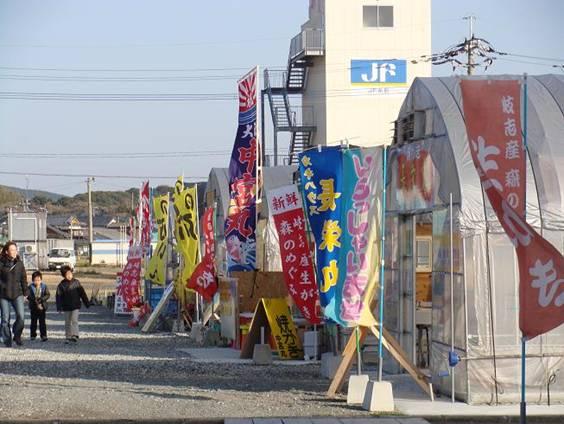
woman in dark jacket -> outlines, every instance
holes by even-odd
[[[25,268],[17,253],[17,247],[15,243],[10,241],[6,243],[1,252],[0,257],[0,299],[1,319],[0,330],[5,346],[10,347],[12,343],[12,334],[10,328],[10,307],[14,309],[16,315],[16,319],[13,326],[13,341],[19,346],[23,345],[21,337],[24,327],[24,297],[27,297],[27,278]]]

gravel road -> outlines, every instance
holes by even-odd
[[[196,363],[177,349],[190,347],[190,339],[162,333],[146,335],[127,327],[127,319],[114,317],[106,308],[100,306],[81,311],[80,323],[81,337],[78,345],[64,345],[64,317],[51,309],[48,313],[49,342],[26,340],[23,347],[13,348],[0,347],[0,420],[15,419],[140,419],[284,416],[368,416],[359,408],[347,407],[344,397],[331,400],[324,396],[329,382],[320,378],[318,365],[286,366],[225,365]],[[29,336],[29,317],[26,317],[25,339]]]

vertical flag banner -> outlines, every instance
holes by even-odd
[[[343,223],[341,219],[342,201],[342,155],[340,147],[328,147],[320,151],[313,149],[303,152],[299,156],[299,167],[301,178],[301,188],[304,194],[305,210],[316,244],[316,254],[321,306],[324,307],[324,315],[336,322],[340,322],[335,309],[335,287],[339,278],[339,260],[342,241]]]
[[[144,254],[148,253],[151,242],[151,233],[150,204],[149,181],[145,181],[142,185],[140,192],[140,226],[141,232],[140,243],[143,250]]]
[[[340,269],[335,296],[336,314],[340,321],[348,326],[371,326],[377,324],[370,307],[378,281],[380,260],[378,245],[380,233],[380,201],[382,193],[382,171],[383,149],[379,147],[357,148],[343,151],[342,221],[342,246],[340,250]]]
[[[131,216],[130,218],[129,216],[129,236],[128,245],[130,249],[132,247],[134,242],[135,222],[135,218]]]
[[[174,199],[176,250],[182,255],[183,259],[182,269],[180,277],[182,281],[187,281],[194,270],[198,261],[199,238],[197,208],[197,195],[196,186],[184,189],[183,180],[180,176],[175,186]]]
[[[158,230],[158,240],[157,245],[149,261],[145,274],[145,278],[152,281],[154,284],[164,285],[166,281],[166,268],[168,236],[169,195],[166,194],[162,196],[155,197],[153,201],[155,220]]]
[[[123,301],[127,307],[126,311],[130,311],[132,307],[141,304],[140,286],[141,272],[141,265],[142,251],[139,244],[135,244],[130,248],[128,256],[127,262],[121,274],[121,283],[117,288],[117,295],[122,297]]]
[[[214,237],[214,227],[213,225],[214,211],[213,207],[207,207],[202,218],[203,229],[204,255],[201,261],[195,269],[187,283],[187,287],[201,294],[206,301],[211,301],[218,288],[214,264],[215,260]]]
[[[225,221],[225,234],[228,268],[228,272],[235,271],[250,271],[256,269],[256,214],[258,158],[259,147],[257,133],[257,112],[258,100],[257,95],[258,71],[256,68],[238,81],[239,103],[238,127],[229,167],[229,178],[230,204],[228,210],[228,215]]]
[[[521,96],[520,83],[516,80],[461,80],[463,106],[468,137],[473,160],[484,190],[502,226],[516,249],[519,266],[520,283],[519,290],[519,324],[524,337],[530,339],[549,331],[564,323],[564,258],[556,248],[541,236],[525,221],[525,166],[526,152],[522,137],[520,100]]]
[[[295,185],[289,185],[267,192],[269,210],[273,216],[279,239],[282,264],[288,291],[304,317],[312,324],[318,324],[320,320],[316,312],[316,305],[318,298],[318,292],[315,280],[315,274],[311,257],[311,251],[308,244],[305,230],[306,226],[302,204],[301,197]]]

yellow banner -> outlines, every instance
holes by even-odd
[[[145,278],[152,281],[154,284],[164,285],[166,280],[166,270],[168,235],[169,194],[164,195],[153,198],[154,215],[158,230],[158,240],[157,245],[149,261],[145,274]]]
[[[198,252],[199,244],[198,227],[197,204],[197,195],[196,186],[186,189],[183,188],[182,178],[179,178],[175,186],[174,204],[175,214],[175,227],[176,249],[182,255],[183,261],[182,260],[181,282],[185,285],[192,274],[198,263]]]
[[[271,331],[277,346],[279,357],[282,359],[303,359],[304,355],[304,351],[285,298],[273,298],[269,299],[264,298],[260,299],[264,306]]]

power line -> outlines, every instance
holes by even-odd
[[[97,159],[146,159],[165,158],[188,157],[219,156],[231,156],[232,150],[217,151],[169,152],[142,152],[120,153],[20,153],[0,153],[0,158],[21,159]],[[266,155],[274,151],[270,148],[265,150]]]
[[[206,68],[132,68],[128,69],[120,68],[54,68],[32,67],[21,67],[0,66],[0,70],[38,71],[69,72],[201,72],[224,71],[247,71],[253,66],[237,67],[228,67]],[[273,66],[273,68],[284,68],[284,66],[278,65],[277,66]]]
[[[141,176],[113,175],[80,174],[68,174],[46,173],[23,172],[11,171],[0,171],[0,175],[23,175],[51,177],[67,177],[78,178],[76,177],[85,178],[91,177],[98,178],[127,179],[176,179],[178,176],[151,176],[147,175]],[[190,176],[184,176],[184,179],[196,180],[200,181],[207,180],[208,177]]]

